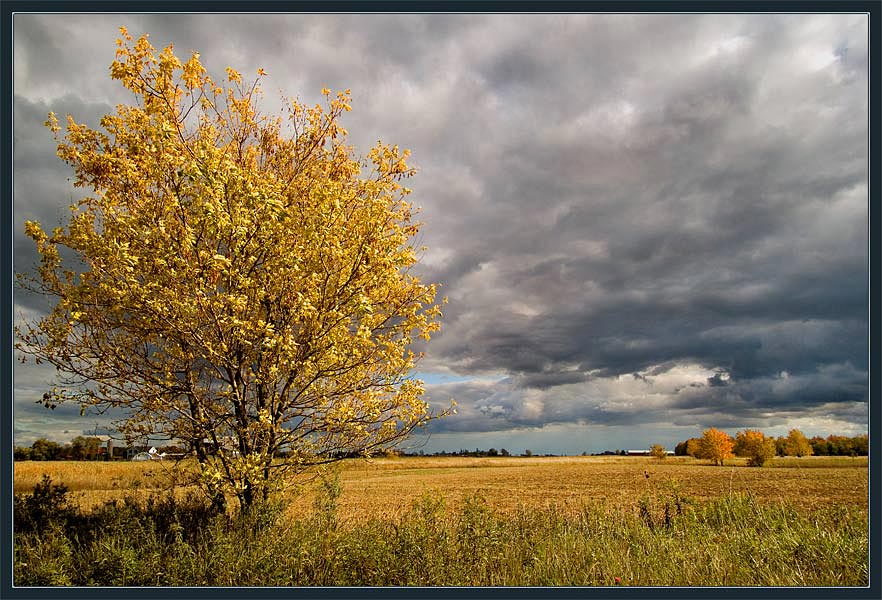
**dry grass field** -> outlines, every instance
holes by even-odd
[[[165,493],[174,463],[15,462],[15,490],[24,493],[16,502],[15,577],[20,585],[349,586],[575,586],[866,586],[868,579],[868,461],[865,457],[780,459],[763,468],[746,467],[739,459],[719,468],[690,458],[594,457],[404,457],[343,461],[314,479],[290,483],[287,508],[272,504],[257,513],[216,517],[205,503],[185,498],[173,502]],[[63,505],[55,506],[46,484],[28,495],[44,474],[70,488]],[[145,500],[156,493],[153,503],[107,502],[132,497]],[[195,469],[192,460],[178,468]]]
[[[750,493],[761,503],[787,502],[802,510],[834,505],[848,506],[866,512],[868,500],[868,458],[830,457],[778,458],[765,468],[748,468],[741,459],[730,460],[721,468],[687,457],[670,457],[663,461],[640,457],[520,457],[480,458],[458,457],[403,457],[342,461],[326,474],[337,474],[343,490],[339,502],[339,518],[347,520],[399,516],[426,492],[439,493],[453,507],[466,496],[481,495],[492,508],[505,512],[523,508],[556,508],[565,512],[577,511],[581,505],[598,503],[611,508],[634,507],[639,496],[676,485],[681,494],[699,501],[714,499],[731,492]],[[44,474],[67,486],[83,509],[126,495],[143,496],[169,486],[171,462],[15,462],[15,492],[29,492]],[[302,517],[312,509],[315,482],[292,482],[289,496],[291,516]]]
[[[691,458],[669,458],[663,461],[636,457],[426,458],[408,457],[349,463],[339,472],[343,492],[340,499],[340,516],[346,517],[395,515],[406,509],[426,491],[438,492],[454,504],[464,497],[476,494],[484,497],[493,508],[504,511],[520,508],[557,508],[566,512],[578,510],[585,503],[601,503],[614,508],[633,506],[641,495],[674,483],[684,495],[700,500],[716,498],[730,492],[749,492],[763,502],[786,501],[808,509],[830,504],[849,505],[866,510],[868,489],[867,459],[803,458],[799,462],[785,461],[787,468],[749,468],[739,461],[732,461],[732,466],[714,467]],[[308,509],[307,495],[297,504]]]

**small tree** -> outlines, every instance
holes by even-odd
[[[21,284],[56,301],[47,317],[17,328],[19,351],[56,366],[65,384],[43,399],[48,407],[67,400],[102,411],[116,407],[126,412],[118,427],[128,438],[182,440],[193,450],[201,466],[199,481],[219,504],[229,492],[248,508],[288,474],[356,453],[367,453],[393,445],[434,416],[422,399],[423,383],[407,377],[417,358],[409,348],[416,337],[429,339],[441,314],[434,285],[424,285],[411,271],[419,251],[411,244],[420,227],[401,181],[415,173],[407,164],[408,152],[380,143],[363,158],[355,156],[338,118],[350,108],[350,93],[323,91],[326,108],[289,101],[283,117],[268,118],[258,111],[260,71],[252,84],[231,68],[223,85],[209,78],[196,52],[183,65],[170,46],[157,54],[144,35],[136,41],[123,29],[110,75],[134,95],[136,102],[100,119],[101,132],[68,118],[65,136],[52,113],[46,124],[56,136],[59,157],[74,169],[74,184],[92,192],[73,206],[69,224],[46,233],[36,221],[24,224],[42,258],[37,277],[20,275]],[[63,255],[76,257],[66,269]]]
[[[650,455],[656,459],[663,460],[667,457],[667,452],[663,445],[656,444],[651,446],[650,451]]]
[[[841,456],[848,455],[850,447],[850,439],[845,436],[831,434],[827,438],[827,442],[830,455]]]
[[[702,438],[691,438],[686,441],[686,454],[693,457],[698,458],[701,452],[701,448]]]
[[[784,450],[786,455],[800,457],[812,455],[813,451],[811,444],[804,434],[799,429],[792,429],[788,435],[784,442]]]
[[[787,456],[786,449],[786,438],[782,436],[778,436],[775,440],[776,452],[777,456]]]
[[[31,460],[31,447],[23,447],[15,446],[14,449],[13,456],[15,461]]]
[[[96,437],[91,437],[77,436],[70,441],[70,450],[71,458],[75,460],[90,460],[95,458],[99,454],[101,439]]]
[[[813,436],[809,441],[812,448],[812,454],[816,456],[824,456],[829,454],[829,449],[828,444],[826,440],[820,436]]]
[[[852,438],[851,443],[851,455],[853,456],[857,455],[866,456],[869,452],[869,439],[868,434],[862,434]]]
[[[711,460],[714,464],[722,466],[725,459],[733,457],[733,440],[729,435],[715,428],[711,428],[704,431],[700,442],[698,458]]]
[[[30,460],[41,461],[55,460],[59,458],[62,452],[63,448],[61,444],[44,438],[39,438],[32,443]]]
[[[733,450],[736,456],[747,457],[749,466],[762,466],[772,459],[776,454],[775,439],[770,437],[767,437],[760,431],[746,429],[736,435]]]

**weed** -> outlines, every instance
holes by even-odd
[[[15,496],[15,581],[16,585],[107,586],[599,586],[859,586],[868,584],[868,527],[866,507],[831,503],[807,507],[799,502],[774,501],[763,490],[738,489],[739,476],[785,477],[787,469],[741,469],[733,479],[735,492],[696,499],[688,482],[655,476],[647,483],[639,470],[640,494],[627,501],[583,496],[570,503],[537,503],[525,493],[515,506],[493,503],[494,489],[474,487],[469,493],[420,492],[400,512],[352,511],[346,470],[334,471],[317,481],[305,516],[270,504],[246,514],[218,515],[202,496],[169,493],[117,498],[89,508],[76,506],[66,486],[44,478],[29,493]],[[637,479],[629,462],[608,473],[611,481]],[[672,476],[681,469],[673,459],[664,465]],[[699,476],[716,476],[718,470],[696,467]],[[396,473],[409,480],[400,460],[395,461]]]
[[[16,531],[23,532],[41,532],[60,523],[64,523],[73,513],[73,508],[68,498],[68,488],[63,484],[53,484],[49,475],[44,475],[41,482],[36,485],[30,495],[16,495],[14,501],[14,526]]]

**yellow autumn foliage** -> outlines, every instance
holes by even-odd
[[[68,225],[47,234],[37,222],[24,224],[42,257],[36,276],[20,276],[23,285],[55,299],[48,316],[18,328],[19,350],[58,367],[65,383],[47,402],[73,401],[96,409],[123,408],[120,431],[133,438],[159,435],[189,443],[204,467],[200,479],[209,489],[235,494],[247,506],[287,472],[301,470],[341,455],[387,447],[434,416],[422,398],[422,383],[406,377],[418,358],[409,348],[415,336],[427,339],[439,328],[440,306],[435,304],[436,286],[424,284],[410,271],[418,256],[411,242],[420,227],[401,181],[413,175],[406,151],[380,142],[361,159],[347,143],[338,117],[352,107],[349,89],[334,96],[324,89],[326,105],[307,106],[289,99],[284,115],[272,117],[259,113],[261,69],[252,83],[230,67],[223,85],[211,79],[195,51],[183,64],[170,46],[157,53],[144,36],[135,41],[123,28],[110,72],[136,99],[101,119],[99,131],[69,118],[64,129],[52,113],[46,123],[58,142],[58,156],[73,169],[74,184],[89,192],[72,207]]]
[[[734,441],[728,434],[715,428],[711,427],[703,432],[703,436],[700,439],[698,451],[696,457],[711,460],[714,464],[722,466],[725,459],[733,458]]]

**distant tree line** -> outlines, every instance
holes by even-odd
[[[101,447],[102,441],[99,437],[77,436],[67,443],[63,444],[43,438],[38,439],[29,447],[14,447],[14,460],[33,460],[38,461],[61,460],[92,460],[105,459],[106,449]]]
[[[458,456],[481,457],[505,457],[512,456],[511,452],[504,448],[499,449],[491,448],[485,450],[477,448],[473,450],[460,449],[459,451],[440,451],[429,454],[425,454],[421,451],[418,455],[439,456]],[[527,450],[520,456],[533,456],[532,451]]]
[[[388,449],[382,450],[376,453],[377,456],[390,457],[400,457],[417,456],[434,457],[451,456],[474,457],[503,457],[518,456],[522,457],[543,456],[549,457],[558,455],[552,454],[534,454],[530,449],[526,449],[523,453],[517,455],[504,448],[498,449],[492,447],[488,449],[475,448],[474,450],[461,449],[457,451],[448,451],[444,450],[432,452],[426,452],[422,450],[415,452],[409,452],[398,449]],[[358,458],[363,456],[363,453],[338,453],[334,454],[334,458]]]
[[[814,455],[835,456],[864,456],[868,455],[869,444],[868,441],[868,433],[850,438],[845,436],[830,435],[826,439],[816,436],[809,439]]]
[[[43,438],[37,439],[30,447],[17,445],[14,449],[14,460],[32,460],[39,461],[62,460],[107,460],[106,446],[102,446],[102,439],[98,437],[78,436],[67,443],[60,443]],[[398,449],[391,448],[378,451],[377,456],[386,457],[409,456],[458,456],[481,457],[508,457],[513,455],[506,448],[496,449],[497,448],[452,451],[452,452],[443,451],[432,453],[426,453],[422,450],[415,453],[409,453]],[[332,454],[334,458],[363,458],[363,453],[359,452],[337,453]],[[113,458],[125,458],[127,448],[124,446],[113,447]],[[187,453],[186,449],[176,446],[165,446],[162,450],[171,453]],[[533,456],[533,452],[528,449],[519,456]],[[283,458],[287,457],[285,451],[278,451],[277,456]],[[543,456],[553,456],[548,454]]]
[[[76,436],[70,442],[60,443],[43,438],[36,439],[30,446],[14,446],[13,458],[17,461],[27,460],[40,461],[62,460],[71,461],[108,460],[125,458],[128,448],[123,445],[112,447],[113,456],[109,456],[101,438],[92,436]],[[169,453],[183,453],[183,449],[177,446],[166,446],[162,450]],[[148,447],[142,447],[145,451]]]
[[[868,434],[851,437],[831,435],[826,438],[818,436],[808,438],[798,429],[792,429],[787,436],[771,437],[756,430],[746,429],[738,433],[733,440],[728,434],[714,428],[707,429],[701,438],[691,438],[677,444],[674,451],[675,455],[686,456],[712,460],[716,464],[722,464],[725,459],[735,456],[747,457],[752,466],[761,466],[776,456],[868,456]]]
[[[787,436],[772,437],[755,430],[746,429],[738,433],[734,438],[716,428],[710,428],[700,437],[691,438],[676,444],[674,451],[675,455],[711,460],[716,464],[723,464],[724,460],[735,456],[748,458],[751,465],[761,466],[776,456],[868,456],[868,434],[851,437],[831,435],[825,438],[818,436],[808,438],[798,429],[791,430]],[[64,444],[41,438],[28,447],[14,447],[14,460],[103,460],[125,457],[126,447],[113,447],[113,457],[107,456],[100,437],[78,436]],[[396,449],[388,449],[378,453],[382,456],[455,456],[478,457],[508,457],[514,455],[504,448],[490,448],[486,450],[478,448],[473,450],[443,451],[428,453],[421,451],[410,453]],[[656,443],[647,454],[663,460],[666,454],[664,447]],[[625,456],[629,454],[624,450],[607,450],[592,455],[597,456]],[[170,453],[186,451],[176,446],[170,446],[163,449]],[[358,458],[362,453],[352,453],[336,458]],[[527,457],[535,456],[528,448],[518,456]],[[540,456],[556,456],[553,454],[544,454]]]

